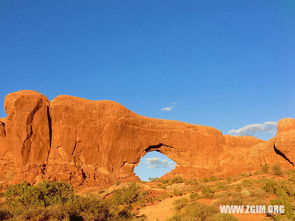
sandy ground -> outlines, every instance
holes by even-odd
[[[180,199],[185,197],[187,196],[178,196],[176,197],[168,198],[156,204],[142,208],[139,212],[139,216],[143,214],[147,216],[147,221],[164,221],[173,216],[175,213],[173,202],[178,199]]]
[[[147,221],[164,221],[172,217],[175,213],[173,202],[178,199],[183,198],[189,196],[189,193],[188,195],[169,198],[166,199],[161,202],[140,209],[138,215],[143,215],[143,214],[147,216]],[[232,214],[241,221],[260,221],[266,218],[268,218],[263,214]],[[210,205],[212,201],[213,200],[207,199],[200,199],[199,202],[203,204]]]
[[[265,220],[265,218],[268,218],[263,214],[233,214],[235,217],[239,219],[239,221],[258,221]],[[271,220],[270,217],[269,220]]]

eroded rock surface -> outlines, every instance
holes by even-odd
[[[177,163],[177,167],[165,176],[180,175],[186,177],[203,177],[236,175],[244,172],[258,170],[261,165],[277,163],[287,168],[293,167],[287,161],[273,151],[273,143],[276,142],[277,147],[292,159],[294,159],[295,127],[295,119],[285,119],[280,122],[277,136],[269,141],[265,141],[252,137],[241,137],[225,135],[215,128],[169,120],[161,120],[141,116],[112,101],[92,101],[76,97],[61,95],[49,102],[45,96],[35,91],[20,91],[7,95],[5,102],[5,110],[8,116],[6,119],[0,119],[0,163],[1,181],[7,183],[13,183],[25,180],[34,183],[45,179],[69,181],[76,186],[108,186],[119,180],[138,180],[132,171],[139,161],[148,151],[158,151],[166,155]]]

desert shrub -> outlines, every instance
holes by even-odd
[[[242,189],[241,191],[241,195],[244,197],[249,197],[251,193],[250,192],[250,191],[246,189]]]
[[[217,214],[213,215],[215,216],[210,217],[207,219],[205,220],[208,221],[238,221],[238,219],[234,217],[234,216],[230,214],[225,214],[219,213]]]
[[[269,169],[269,165],[267,164],[265,164],[261,166],[261,172],[264,173],[268,173]]]
[[[157,187],[164,189],[168,188],[164,185],[165,184],[160,183],[159,184],[158,182]]]
[[[210,179],[208,180],[213,182],[218,180],[218,178],[214,176],[212,176],[209,178]]]
[[[101,190],[97,190],[99,191],[96,193],[101,194],[105,193],[105,190],[103,189],[99,189]]]
[[[119,186],[121,183],[121,181],[117,180],[115,183],[116,186]]]
[[[122,206],[124,207],[120,206],[122,207],[118,207],[116,211],[117,211],[117,212],[113,214],[111,218],[108,220],[113,221],[122,221],[137,220],[136,218],[135,220],[133,213],[132,215],[131,207],[129,206]],[[103,219],[102,221],[104,221]]]
[[[191,193],[190,195],[190,199],[194,201],[195,200],[199,199],[200,197],[198,193]]]
[[[29,183],[24,182],[19,184],[9,186],[7,190],[4,193],[7,203],[12,206],[14,207],[21,206],[28,206],[36,204],[38,204],[40,200],[39,197],[40,193],[41,194],[39,190],[31,186]]]
[[[214,204],[219,205],[233,205],[252,204],[264,204],[268,202],[266,199],[266,192],[260,189],[254,189],[254,190],[247,188],[243,188],[239,191],[233,190],[232,191],[228,190],[228,191],[217,192],[214,196],[217,200]]]
[[[285,198],[291,197],[291,198],[295,199],[295,186],[291,184],[289,184],[286,182],[280,182],[280,185],[276,192],[276,194],[278,197]]]
[[[110,205],[107,201],[99,200],[95,198],[92,196],[88,197],[76,197],[72,200],[67,202],[65,206],[66,210],[67,210],[70,217],[83,217],[83,220],[107,220],[111,217],[110,212]]]
[[[194,186],[199,186],[199,184],[197,180],[195,179],[188,179],[190,180],[186,180],[186,184]]]
[[[283,199],[277,198],[279,199],[271,200],[271,205],[284,205],[284,214],[275,214],[274,216],[274,220],[295,220],[295,208],[294,201],[292,204],[292,199],[288,198],[287,199]]]
[[[278,184],[275,181],[271,180],[265,180],[265,182],[262,188],[266,192],[270,194],[276,194],[278,188]]]
[[[71,198],[74,194],[73,190],[70,184],[68,184],[61,182],[54,182],[44,181],[37,185],[33,186],[28,183],[24,182],[20,184],[12,185],[8,187],[4,194],[8,204],[13,207],[17,207],[21,208],[22,207],[41,206],[45,207],[53,205],[59,202],[64,203]]]
[[[234,177],[227,177],[226,180],[229,184],[230,183],[234,181]]]
[[[291,184],[295,184],[295,175],[294,174],[290,174],[288,178],[288,182],[293,183]]]
[[[250,191],[250,195],[251,197],[262,198],[266,197],[266,193],[263,189],[257,188],[255,189]]]
[[[202,188],[202,197],[207,198],[213,198],[214,196],[215,191],[214,190],[212,187],[206,186]]]
[[[133,214],[131,205],[126,205],[113,204],[113,200],[106,200],[98,199],[94,196],[82,197],[76,196],[72,201],[68,201],[65,205],[65,209],[71,221],[72,220],[98,221],[117,221],[141,220],[139,219],[135,219]]]
[[[241,184],[243,187],[249,187],[253,184],[253,180],[246,179],[242,181]]]
[[[163,184],[168,184],[169,182],[169,180],[167,179],[162,179],[164,180],[160,179],[159,182],[161,182]]]
[[[242,177],[246,177],[246,178],[251,176],[253,174],[249,173],[245,173],[241,174]]]
[[[213,216],[219,212],[218,208],[214,206],[209,206],[201,204],[197,202],[194,202],[185,207],[183,212],[174,216],[170,219],[168,220],[172,221],[176,221],[195,220],[206,220],[210,217]]]
[[[263,187],[262,187],[267,193],[274,194],[279,197],[283,198],[290,197],[295,197],[295,188],[293,184],[289,184],[288,182],[282,182],[284,181],[278,182],[271,180],[265,180],[265,183]]]
[[[209,177],[205,178],[203,178],[203,182],[214,182],[218,180],[218,178],[214,176],[210,176],[212,177],[207,178]]]
[[[240,192],[227,192],[229,191],[221,193],[216,196],[216,197],[220,198],[213,204],[218,206],[221,205],[240,205],[244,204],[244,200],[243,197]]]
[[[185,193],[183,191],[179,190],[174,190],[173,192],[173,196],[181,196]]]
[[[150,182],[159,181],[159,178],[157,177],[149,177],[148,180]]]
[[[236,184],[238,185],[234,185],[236,191],[240,192],[242,189],[242,188],[241,184]]]
[[[35,187],[38,188],[42,193],[44,198],[44,202],[45,206],[54,205],[57,203],[64,203],[71,199],[74,195],[74,192],[72,187],[70,184],[62,182],[54,182],[44,181],[39,184]]]
[[[287,182],[285,182],[284,184],[283,182],[283,187],[288,195],[288,196],[293,197],[294,197],[295,200],[295,184],[294,186],[291,182],[291,184]]]
[[[280,166],[276,164],[274,166],[273,164],[272,170],[274,174],[278,176],[282,176],[282,171]]]
[[[9,210],[2,208],[0,208],[0,220],[6,220],[12,217],[12,215],[9,211]]]
[[[59,208],[55,206],[51,206],[46,208],[42,207],[31,207],[26,210],[21,214],[18,216],[17,217],[18,219],[25,220],[35,220],[39,221],[56,220],[67,220],[69,217],[66,211],[64,211]]]
[[[184,179],[180,176],[176,176],[172,178],[170,182],[173,184],[174,183],[183,183],[184,181]]]
[[[137,219],[132,212],[132,207],[131,203],[136,202],[144,197],[147,192],[140,192],[137,186],[133,184],[114,193],[113,197],[102,200],[90,195],[86,197],[75,196],[71,186],[65,183],[45,181],[37,185],[33,186],[27,183],[23,183],[10,186],[5,193],[6,200],[5,205],[9,209],[5,210],[0,206],[0,220],[4,220],[10,218],[14,220],[23,220],[50,221],[56,220],[79,221],[116,221],[143,220],[143,217]]]
[[[216,183],[216,186],[219,190],[226,189],[225,182],[220,182],[220,181]]]
[[[148,192],[145,191],[143,192],[140,191],[138,186],[136,183],[132,183],[127,187],[125,187],[121,189],[115,191],[112,198],[113,203],[117,205],[125,205],[132,204],[138,202],[143,202],[147,200],[148,196]]]
[[[180,198],[182,199],[175,200],[173,203],[176,210],[179,210],[183,208],[187,205],[189,201],[188,198]]]

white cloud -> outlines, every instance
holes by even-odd
[[[173,102],[172,105],[165,107],[161,108],[162,111],[171,111],[173,108],[174,110],[174,108],[176,104],[177,103]]]
[[[175,107],[171,106],[166,107],[160,109],[163,111],[170,111]]]
[[[175,167],[175,165],[171,160],[171,162],[167,160],[163,159],[163,160],[159,158],[155,157],[156,158],[146,158],[146,160],[145,164],[148,165],[148,168],[171,168]]]
[[[275,135],[275,134],[277,130],[277,122],[265,122],[261,124],[253,124],[247,125],[239,129],[233,129],[229,131],[228,130],[228,134],[242,136],[254,136],[258,134],[258,133],[262,133],[271,135]]]

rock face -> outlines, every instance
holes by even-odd
[[[2,135],[0,143],[4,143],[0,147],[1,161],[8,162],[9,166],[4,163],[4,166],[1,165],[2,173],[6,179],[17,179],[21,180],[25,178],[32,182],[40,171],[40,167],[47,162],[48,156],[50,149],[50,133],[49,108],[49,100],[42,94],[32,91],[21,91],[7,95],[5,99],[5,110],[8,115],[8,118],[4,120],[5,122],[0,123],[0,130]]]
[[[280,120],[278,126],[278,132],[275,138],[275,141],[280,151],[284,153],[288,158],[289,160],[295,164],[295,150],[294,152],[295,146],[295,119],[287,118]]]
[[[186,177],[201,177],[237,175],[243,172],[258,170],[262,164],[273,164],[277,163],[287,168],[292,168],[292,165],[274,152],[273,145],[274,140],[278,149],[291,159],[295,160],[295,119],[285,119],[280,121],[277,135],[273,140],[263,141],[253,137],[239,137],[227,135],[223,136],[219,130],[211,127],[196,125],[170,120],[162,120],[144,117],[132,112],[116,102],[110,101],[92,101],[70,96],[59,96],[50,102],[44,95],[34,91],[20,91],[8,95],[5,100],[5,110],[8,115],[7,119],[0,119],[0,163],[1,181],[5,183],[13,183],[25,180],[34,183],[44,179],[69,181],[76,186],[108,186],[119,180],[125,181],[138,179],[132,171],[146,153],[152,151],[158,151],[166,155],[177,163],[177,167],[165,176],[180,175]]]

